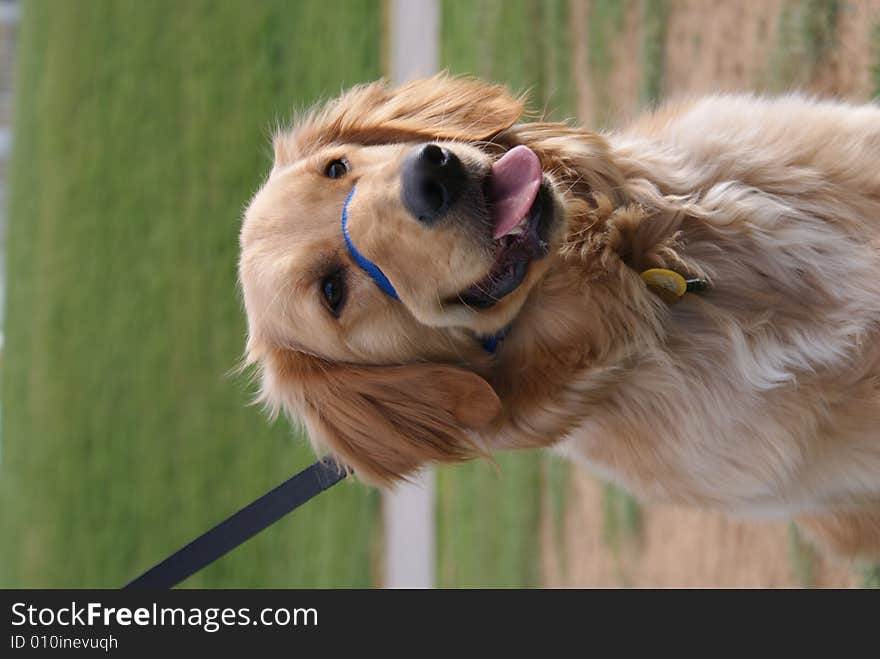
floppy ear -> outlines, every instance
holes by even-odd
[[[374,144],[425,139],[486,140],[511,126],[523,112],[524,100],[512,96],[503,86],[487,84],[474,79],[440,74],[429,78],[418,80],[390,89],[382,82],[356,86],[321,109],[316,110],[297,123],[298,128],[291,132],[283,132],[275,137],[276,165],[292,162],[310,152],[332,143]]]
[[[263,397],[271,406],[282,407],[292,416],[303,421],[316,448],[326,448],[342,463],[352,468],[361,479],[379,485],[386,485],[411,474],[427,463],[464,461],[484,452],[472,439],[471,432],[487,426],[500,410],[500,401],[489,383],[470,371],[443,364],[422,364],[399,366],[363,366],[335,364],[299,352],[279,350],[263,360]]]

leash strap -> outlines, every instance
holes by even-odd
[[[213,562],[322,492],[344,479],[347,474],[332,459],[326,458],[313,464],[220,523],[126,585],[123,589],[169,589]]]

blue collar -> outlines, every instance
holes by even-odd
[[[479,337],[480,344],[486,352],[493,354],[498,350],[509,331],[510,326],[507,326],[494,335],[493,336]]]
[[[356,187],[353,187],[346,200],[343,208],[341,220],[342,233],[346,244],[351,255],[356,262],[374,281],[380,289],[395,300],[399,300],[399,297],[394,287],[378,266],[373,263],[359,252],[354,245],[347,229],[349,205],[355,193]]]
[[[347,247],[353,259],[371,278],[381,290],[395,300],[399,301],[399,297],[394,287],[379,267],[359,252],[354,245],[347,228],[349,205],[355,193],[356,185],[350,192],[345,202],[342,213],[341,220],[342,233]],[[505,328],[493,336],[478,338],[484,350],[493,355],[500,346],[509,329]]]

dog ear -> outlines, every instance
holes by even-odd
[[[524,99],[513,97],[504,86],[487,84],[474,79],[440,74],[429,78],[417,80],[392,89],[381,82],[357,86],[322,108],[297,121],[295,131],[278,133],[275,139],[276,166],[285,164],[332,143],[376,144],[394,142],[438,139],[475,140],[488,139],[510,127],[523,113]]]
[[[421,364],[398,366],[363,366],[331,363],[302,353],[279,350],[263,361],[263,398],[271,407],[280,408],[303,422],[316,449],[329,451],[341,463],[351,468],[361,479],[376,485],[387,485],[412,474],[427,463],[463,461],[484,453],[471,436],[472,432],[487,426],[501,409],[500,401],[489,383],[475,373],[449,365]]]

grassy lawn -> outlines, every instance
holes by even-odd
[[[874,88],[874,97],[880,99],[880,22],[873,26],[872,39],[873,63],[871,71]]]
[[[3,384],[3,447],[0,474],[0,586],[116,587],[311,461],[311,453],[282,420],[271,428],[258,409],[247,407],[251,388],[244,378],[230,377],[243,345],[244,323],[234,277],[240,211],[268,168],[271,120],[354,82],[379,76],[380,4],[366,0],[317,0],[244,2],[93,0],[86,2],[25,2],[21,24],[9,236],[9,283]],[[370,586],[374,581],[377,496],[361,485],[343,484],[187,582],[192,586]]]
[[[768,62],[765,86],[772,91],[785,91],[808,83],[815,74],[818,68],[833,49],[837,47],[837,30],[842,8],[840,0],[801,0],[784,6],[779,16],[776,28],[776,44]]]

